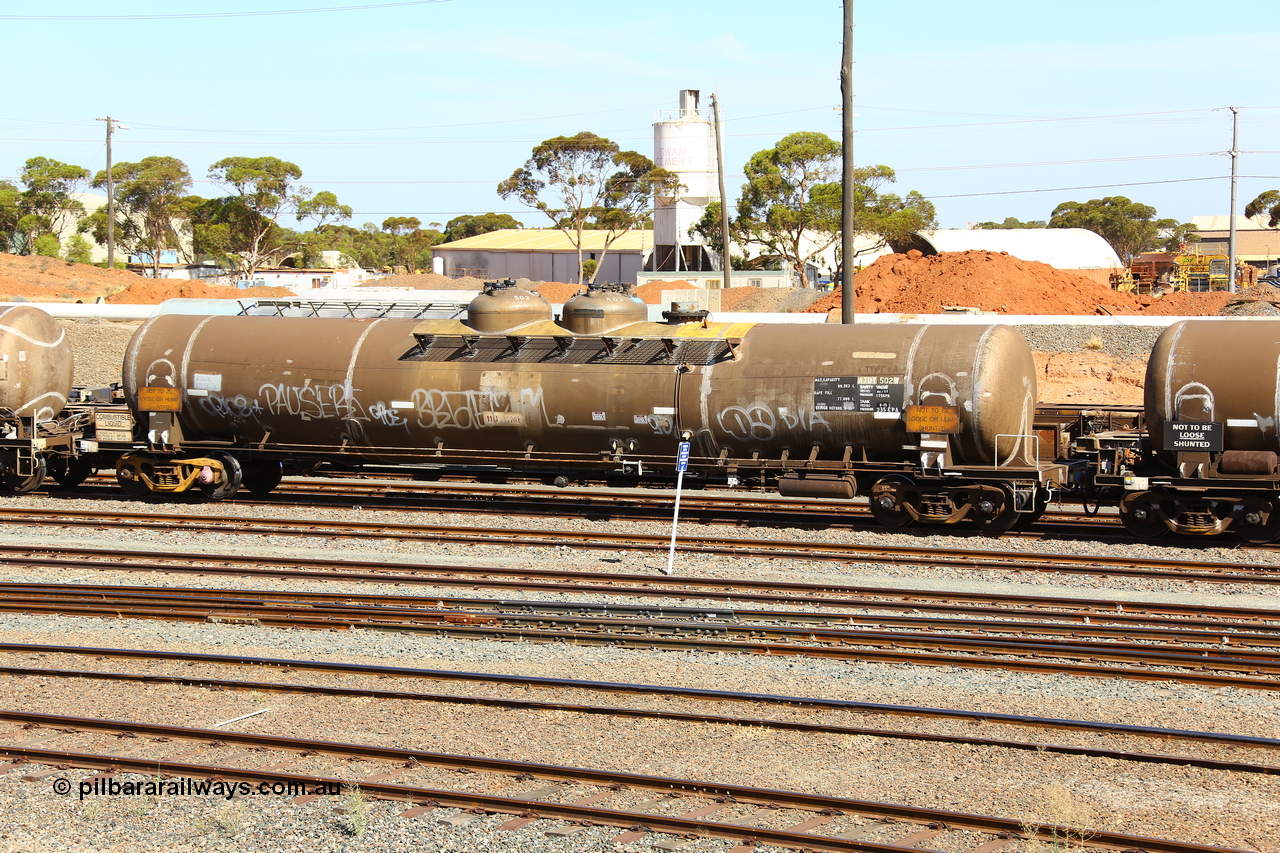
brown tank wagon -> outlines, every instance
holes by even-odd
[[[73,358],[64,330],[57,320],[38,308],[26,306],[13,306],[0,311],[0,378],[0,408],[13,415],[41,421],[53,420],[66,407],[72,386]]]
[[[40,486],[46,475],[45,451],[68,445],[73,439],[53,426],[66,407],[72,388],[73,356],[63,327],[46,312],[31,306],[13,306],[0,311],[0,483],[11,492],[27,492]]]
[[[1185,320],[1173,324],[1158,338],[1148,362],[1145,387],[1145,412],[1150,444],[1150,460],[1123,479],[1125,494],[1120,503],[1121,518],[1131,533],[1148,538],[1171,532],[1204,535],[1233,531],[1247,543],[1269,542],[1280,536],[1280,329],[1280,319],[1238,317]]]
[[[1008,326],[810,326],[641,321],[637,301],[622,292],[599,290],[571,300],[556,323],[544,301],[504,283],[492,285],[473,303],[467,320],[343,319],[242,316],[156,316],[142,325],[128,347],[123,374],[125,396],[145,430],[148,449],[126,455],[116,468],[122,486],[137,493],[201,488],[211,499],[228,496],[241,486],[267,492],[278,482],[282,463],[469,465],[549,472],[564,480],[614,471],[665,476],[675,471],[677,443],[686,437],[694,446],[691,473],[774,486],[787,495],[869,495],[875,515],[887,524],[971,520],[988,529],[1002,530],[1043,510],[1048,488],[1064,482],[1065,466],[1039,460],[1031,426],[1036,402],[1034,362],[1024,338]]]

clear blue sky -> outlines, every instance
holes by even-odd
[[[839,138],[840,0],[755,4],[663,0],[635,3],[468,0],[416,3],[357,0],[50,0],[42,4],[2,0],[0,18],[9,75],[0,116],[0,177],[15,178],[28,157],[47,156],[97,171],[105,166],[104,123],[94,119],[111,115],[130,126],[113,137],[116,162],[170,154],[189,164],[200,196],[218,193],[205,179],[208,165],[227,156],[275,156],[300,165],[307,187],[334,192],[355,210],[352,226],[405,214],[438,223],[464,213],[509,212],[531,226],[546,226],[540,214],[499,198],[494,189],[546,138],[589,130],[651,157],[654,112],[675,107],[680,89],[718,90],[725,113],[729,195],[736,200],[746,159],[791,132],[811,129]],[[897,191],[917,190],[934,201],[944,228],[987,220],[1047,219],[1056,204],[1122,194],[1175,219],[1228,212],[1232,105],[1240,108],[1238,212],[1262,190],[1280,188],[1280,99],[1274,72],[1280,29],[1275,0],[1030,2],[1026,0],[862,2],[856,5],[856,158],[860,165],[885,164],[898,171]]]

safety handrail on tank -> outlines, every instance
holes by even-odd
[[[410,300],[386,302],[376,301],[348,300],[266,299],[260,299],[250,303],[242,301],[240,314],[244,316],[291,316],[290,311],[298,312],[303,316],[321,318],[327,311],[329,316],[343,316],[354,319],[373,319],[391,317],[410,319],[423,318],[430,313],[448,312],[455,317],[467,308],[467,303],[448,301],[444,302],[436,301],[423,302]]]

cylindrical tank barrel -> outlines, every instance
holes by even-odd
[[[449,334],[414,335],[423,326],[438,330],[431,322],[393,318],[366,320],[318,318],[165,315],[150,319],[137,330],[126,352],[123,377],[127,399],[136,412],[140,387],[180,388],[181,420],[187,439],[241,440],[340,452],[342,448],[404,448],[420,456],[423,449],[507,450],[575,453],[594,452],[616,439],[644,452],[666,452],[670,433],[657,431],[635,413],[651,414],[656,407],[674,405],[674,366],[623,368],[554,359],[558,342],[554,335],[529,341],[528,358],[515,352],[520,343],[502,334],[478,335],[463,326]],[[599,338],[582,342],[586,346],[605,351]],[[382,451],[380,459],[412,458]]]
[[[1222,449],[1226,451],[1280,451],[1280,434],[1276,431],[1280,415],[1280,319],[1235,317],[1183,320],[1171,325],[1157,340],[1148,361],[1144,391],[1146,420],[1152,446],[1159,451],[1166,451],[1165,424],[1183,422],[1216,422],[1222,424]]]
[[[680,433],[693,432],[700,456],[842,459],[891,461],[914,458],[902,413],[909,404],[951,408],[959,418],[947,465],[1011,462],[1024,450],[1036,402],[1034,362],[1023,337],[1007,326],[881,326],[634,323],[602,336],[558,334],[535,326],[529,336],[485,335],[442,321],[167,315],[143,323],[129,345],[124,366],[125,392],[136,411],[140,387],[179,388],[185,436],[329,450],[387,448],[378,458],[399,458],[394,450],[453,449],[605,455],[620,452],[669,456]]]
[[[65,331],[59,322],[42,310],[29,306],[14,306],[0,313],[0,407],[18,416],[34,418],[38,421],[51,420],[65,408],[73,381],[73,355]]]
[[[790,448],[792,459],[819,444],[826,459],[848,446],[872,461],[898,460],[911,455],[903,446],[913,444],[914,436],[907,434],[901,412],[908,404],[958,408],[960,430],[952,439],[953,464],[1008,463],[1025,454],[1036,404],[1036,372],[1030,347],[1014,328],[1001,325],[776,325],[755,325],[743,338],[743,359],[716,366],[705,375],[700,389],[704,425],[717,445],[735,455],[757,443]]]

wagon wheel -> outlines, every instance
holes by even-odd
[[[23,494],[34,490],[44,483],[46,472],[46,462],[42,455],[37,455],[33,460],[33,471],[28,475],[24,476],[13,473],[6,473],[3,478],[3,484],[6,490],[16,494]]]
[[[879,523],[887,527],[903,527],[909,525],[913,520],[911,514],[895,499],[896,489],[894,489],[895,494],[876,494],[877,488],[882,485],[892,485],[901,484],[909,486],[913,483],[908,478],[898,475],[891,475],[881,479],[873,486],[870,499],[870,509],[873,516]]]
[[[150,489],[132,465],[127,464],[126,460],[131,460],[136,457],[121,457],[116,464],[116,478],[118,486],[128,495],[134,497],[143,497],[150,494]]]
[[[1232,529],[1240,540],[1249,544],[1267,544],[1280,537],[1280,509],[1274,501],[1257,499],[1246,502],[1241,512],[1233,524]]]
[[[995,534],[1002,533],[1010,529],[1018,522],[1020,514],[1016,511],[1014,494],[1008,489],[1001,485],[1002,499],[998,502],[984,492],[973,504],[969,515],[976,527],[984,532]]]
[[[277,461],[264,461],[257,460],[244,463],[242,473],[242,486],[252,494],[261,496],[268,494],[280,484],[283,472],[282,464]]]
[[[96,466],[84,457],[55,457],[48,460],[47,465],[48,474],[61,486],[69,488],[75,487],[81,484],[90,476],[97,472]]]
[[[206,455],[222,464],[224,474],[223,481],[216,483],[201,483],[198,488],[208,500],[215,501],[222,500],[232,497],[238,490],[242,482],[242,469],[238,460],[232,455],[224,451],[211,451]]]
[[[1032,508],[1028,511],[1019,513],[1014,525],[1016,529],[1022,530],[1029,529],[1042,517],[1047,508],[1051,495],[1048,489],[1038,488],[1034,496]]]
[[[1132,535],[1146,539],[1154,539],[1165,535],[1169,532],[1169,528],[1162,519],[1159,504],[1161,495],[1151,492],[1141,492],[1128,495],[1120,502],[1119,511],[1123,525]]]

